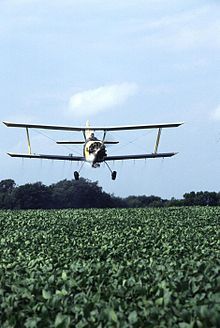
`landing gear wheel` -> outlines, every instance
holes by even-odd
[[[117,172],[116,171],[112,171],[112,175],[110,176],[112,176],[112,180],[115,180],[117,175]]]
[[[79,180],[79,173],[76,171],[74,171],[74,176],[75,180]]]

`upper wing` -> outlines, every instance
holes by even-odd
[[[151,129],[164,128],[168,128],[177,127],[183,124],[185,122],[180,122],[176,123],[166,123],[152,124],[136,125],[118,126],[99,127],[90,127],[90,129],[96,130],[113,131],[131,130],[146,129]]]
[[[85,161],[85,159],[84,157],[76,156],[68,155],[70,156],[56,155],[38,154],[30,154],[12,153],[8,153],[9,156],[14,157],[27,158],[42,159],[57,160],[61,160],[78,161]]]
[[[48,125],[35,124],[17,123],[7,122],[3,121],[4,124],[8,127],[28,128],[41,129],[54,130],[58,130],[75,131],[83,131],[87,129],[84,127],[74,127],[66,126]]]
[[[107,156],[105,157],[105,161],[125,160],[134,159],[139,159],[156,158],[160,158],[171,157],[177,154],[176,152],[171,152],[169,153],[155,153],[147,154],[131,155]]]
[[[115,131],[128,130],[149,129],[164,128],[168,128],[177,127],[183,124],[183,122],[179,122],[175,123],[167,123],[151,124],[137,125],[117,126],[96,127],[94,127],[90,126],[89,129],[95,131]],[[41,129],[55,130],[74,131],[84,131],[88,130],[88,127],[80,127],[66,126],[48,125],[34,124],[18,123],[4,122],[6,121],[2,122],[8,127],[28,128]]]

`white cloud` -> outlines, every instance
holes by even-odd
[[[220,120],[220,104],[212,113],[211,115],[212,119],[216,120]]]
[[[138,91],[138,86],[134,83],[123,83],[121,84],[117,84],[106,86],[102,86],[95,89],[91,89],[81,92],[75,94],[70,98],[69,105],[70,112],[75,116],[84,116],[89,117],[89,115],[95,114],[117,106],[125,103],[128,98],[135,95]]]
[[[220,48],[220,43],[218,37],[220,31],[219,14],[219,5],[215,4],[200,6],[191,10],[184,9],[177,12],[170,12],[166,15],[162,15],[157,18],[153,18],[137,21],[132,26],[134,32],[139,33],[140,37],[135,38],[142,47],[144,45],[152,49],[153,47],[160,48],[165,48],[169,50],[184,50],[200,48]]]

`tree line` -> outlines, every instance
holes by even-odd
[[[116,197],[103,191],[97,182],[93,182],[82,178],[78,181],[72,180],[63,180],[49,186],[44,185],[40,182],[24,184],[20,186],[16,185],[15,181],[11,179],[7,179],[0,181],[0,209],[57,209],[80,208],[123,208],[156,207],[181,206],[220,206],[220,192],[211,192],[205,191],[185,193],[182,199],[178,199],[172,198],[169,200],[156,196],[148,196],[144,195],[140,196],[131,196],[124,198]]]

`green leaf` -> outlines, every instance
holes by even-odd
[[[43,289],[42,294],[43,298],[47,300],[51,298],[51,292]]]
[[[70,326],[70,316],[66,315],[61,314],[63,313],[58,313],[55,319],[54,326],[55,327],[61,327],[59,328],[63,327],[61,328],[65,327],[66,328]]]
[[[61,278],[62,276],[62,280],[66,281],[67,280],[67,276],[66,271],[63,271],[62,274]]]
[[[138,320],[138,316],[136,311],[135,310],[131,312],[128,317],[129,322],[132,324],[136,323]]]
[[[64,318],[62,314],[63,313],[59,313],[56,315],[55,322],[55,327],[58,327],[61,323],[62,325],[63,320],[64,322]]]
[[[118,322],[117,315],[113,309],[110,309],[108,312],[109,319],[114,322],[117,323]]]
[[[25,323],[24,326],[27,328],[36,328],[39,321],[40,323],[41,319],[37,317],[35,318],[28,318]]]
[[[56,290],[56,295],[66,296],[68,293],[65,288],[62,288],[62,290]]]
[[[193,323],[191,324],[184,322],[180,322],[179,325],[180,328],[193,328],[194,324]]]
[[[50,284],[54,282],[55,280],[55,276],[53,275],[51,275],[48,280],[48,281]]]
[[[163,297],[159,297],[161,298],[156,299],[155,304],[157,305],[161,305],[165,302],[164,301]]]

